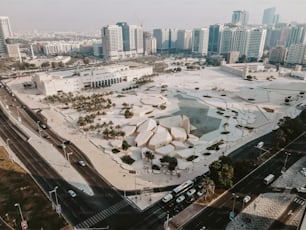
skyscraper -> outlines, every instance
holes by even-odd
[[[219,24],[214,24],[216,25],[210,25],[209,30],[209,37],[208,48],[208,52],[214,54],[219,53],[220,49],[220,47],[221,33],[223,29],[223,25]]]
[[[236,10],[238,11],[233,11],[232,18],[232,24],[243,26],[246,26],[248,23],[249,15],[250,14],[246,11]]]
[[[116,25],[121,27],[122,31],[122,35],[123,47],[123,51],[129,51],[130,49],[129,37],[130,37],[129,31],[129,27],[127,23],[125,22],[120,22],[116,23]]]
[[[200,28],[198,29],[194,29],[192,35],[192,52],[198,54],[203,55],[207,55],[208,51],[208,44],[209,32],[208,28]]]
[[[176,46],[179,51],[190,51],[191,49],[192,35],[192,31],[190,30],[178,30],[177,35],[177,39]]]
[[[268,8],[264,10],[263,18],[262,20],[262,24],[267,25],[271,25],[275,24],[276,20],[276,17],[279,17],[275,15],[276,8],[274,7],[270,7],[272,8]]]
[[[145,32],[143,33],[144,41],[144,54],[146,55],[151,54],[155,54],[156,52],[156,38],[154,38],[150,32]]]
[[[264,47],[266,36],[266,29],[258,28],[253,28],[255,29],[251,29],[248,44],[248,48],[247,57],[250,58],[257,59],[257,60],[261,58],[263,54]]]
[[[120,26],[116,25],[109,25],[107,26],[102,28],[102,44],[103,54],[104,58],[113,60],[122,58],[123,52],[123,44],[122,33],[122,29]]]
[[[1,16],[0,19],[0,56],[4,56],[6,53],[7,55],[6,42],[5,40],[10,37],[12,37],[12,33],[10,25],[9,18],[4,16]]]
[[[153,35],[156,39],[156,44],[158,53],[159,52],[168,51],[169,49],[169,40],[170,38],[169,29],[154,29],[153,31]]]

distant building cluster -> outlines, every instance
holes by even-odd
[[[41,55],[52,56],[74,53],[79,53],[83,55],[92,55],[103,58],[106,60],[119,60],[154,54],[186,54],[196,56],[211,56],[224,58],[230,63],[261,60],[264,58],[269,58],[270,63],[275,64],[302,65],[306,65],[306,24],[295,23],[280,23],[280,17],[276,12],[276,8],[272,7],[264,10],[261,25],[250,25],[248,21],[249,17],[249,13],[244,10],[233,10],[231,22],[222,24],[214,24],[207,27],[190,29],[162,28],[157,28],[150,32],[145,31],[141,25],[130,25],[125,22],[119,22],[113,25],[102,26],[100,39],[93,39],[73,40],[73,36],[77,37],[77,35],[70,34],[69,40],[52,40],[52,36],[48,37],[49,41],[35,41],[31,43],[31,52],[33,57],[35,57],[34,53]],[[7,44],[7,39],[13,37],[8,17],[0,17],[0,56],[18,57],[20,53],[18,45],[14,44]],[[66,34],[62,33],[60,36],[65,39]]]

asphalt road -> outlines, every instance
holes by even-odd
[[[262,193],[269,191],[271,191],[271,187],[263,183],[263,179],[270,174],[274,174],[277,178],[283,174],[281,172],[284,166],[286,157],[285,150],[281,151],[268,161],[259,167],[248,176],[218,199],[210,206],[205,209],[198,215],[183,227],[182,229],[191,230],[195,230],[199,229],[205,225],[208,229],[225,229],[229,221],[229,213],[234,210],[235,214],[240,213],[244,205],[242,199],[247,195],[251,196],[252,200]],[[287,159],[286,168],[288,168],[298,160],[305,154],[299,152],[296,148],[296,152],[291,154]],[[292,150],[297,146],[293,144],[287,147]],[[237,198],[235,199],[233,194],[237,195]],[[300,139],[304,139],[303,135]],[[306,144],[304,140],[304,144],[306,148]],[[300,142],[299,139],[296,143]]]

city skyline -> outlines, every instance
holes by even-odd
[[[66,0],[62,1],[56,0],[46,0],[42,1],[36,0],[23,1],[17,0],[2,0],[0,11],[0,15],[9,17],[14,32],[29,32],[34,30],[45,31],[74,31],[95,32],[99,33],[103,26],[121,21],[125,21],[131,24],[143,25],[145,30],[152,30],[155,28],[184,28],[189,29],[198,27],[209,26],[210,24],[231,22],[232,12],[236,10],[246,10],[249,14],[249,24],[261,24],[264,9],[272,7],[276,7],[276,13],[280,15],[280,22],[288,22],[296,21],[300,23],[306,23],[306,15],[302,13],[306,6],[306,2],[301,0],[293,0],[288,3],[283,0],[260,0],[251,4],[247,2],[239,0],[233,0],[230,4],[224,0],[215,0],[213,5],[208,5],[199,0],[179,0],[174,3],[169,1],[153,0],[149,2],[145,2],[140,0],[132,0],[128,2],[121,0],[108,1],[88,0]]]

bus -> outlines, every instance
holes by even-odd
[[[188,180],[186,181],[180,185],[176,187],[172,190],[174,195],[177,196],[178,196],[183,193],[190,189],[192,186],[193,188],[194,182],[192,180]]]

